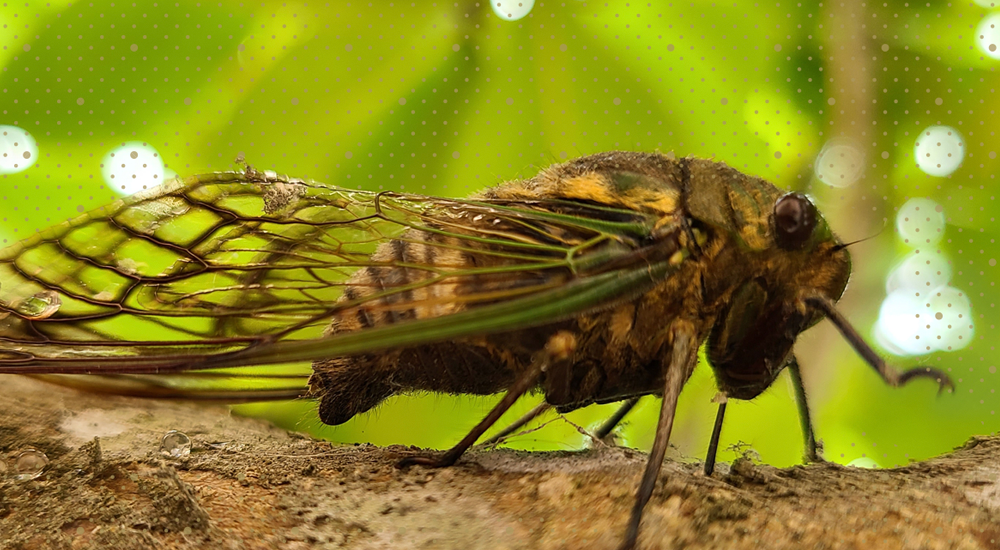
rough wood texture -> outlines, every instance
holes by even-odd
[[[52,461],[42,476],[32,481],[13,481],[8,475],[0,484],[0,547],[7,549],[171,548],[294,549],[315,548],[614,549],[622,534],[646,455],[628,449],[610,448],[573,453],[472,452],[454,468],[432,471],[417,467],[402,473],[393,462],[415,451],[404,447],[336,447],[277,429],[259,421],[230,416],[226,409],[86,395],[15,377],[3,377],[4,396],[0,403],[0,449],[7,458],[27,447],[43,450]],[[893,470],[865,470],[826,464],[779,469],[743,460],[707,479],[698,466],[666,462],[643,521],[641,548],[948,549],[1000,549],[1000,438],[977,438],[951,455]],[[158,454],[159,439],[169,428],[184,431],[195,441],[190,457],[168,461]]]

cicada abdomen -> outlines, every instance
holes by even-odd
[[[445,316],[479,305],[516,296],[518,288],[565,284],[567,274],[562,270],[534,270],[524,262],[504,254],[502,247],[461,239],[456,236],[413,229],[380,247],[372,256],[370,265],[359,270],[349,281],[340,300],[344,307],[332,320],[326,332],[327,336],[389,326],[408,321]],[[392,394],[419,390],[453,393],[490,394],[505,390],[525,364],[525,350],[530,350],[533,341],[502,351],[489,345],[485,338],[471,338],[464,341],[443,342],[314,361],[314,373],[310,380],[311,393],[320,398],[319,415],[323,423],[336,425],[370,409]]]

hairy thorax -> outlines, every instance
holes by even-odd
[[[549,403],[565,410],[657,392],[662,386],[662,359],[666,354],[665,330],[674,318],[684,315],[695,322],[702,337],[706,336],[714,318],[714,307],[707,307],[701,283],[706,278],[705,267],[723,246],[710,239],[698,260],[687,260],[677,273],[647,293],[605,309],[532,328],[372,354],[336,358],[315,363],[311,385],[313,394],[321,398],[320,415],[324,422],[338,425],[393,394],[417,391],[490,394],[506,390],[530,366],[533,357],[555,331],[568,330],[577,337],[576,353],[566,367],[544,372],[538,384]],[[516,278],[502,271],[494,277],[483,275],[439,279],[441,272],[461,272],[463,268],[506,265],[503,260],[468,249],[468,240],[463,243],[465,250],[456,250],[446,236],[410,230],[402,239],[382,245],[372,259],[376,263],[436,266],[439,271],[413,268],[367,266],[349,280],[340,302],[345,306],[328,329],[328,335],[454,313],[486,303],[479,297],[516,291],[518,286],[537,285],[553,275],[518,270]],[[712,302],[723,302],[726,296],[710,296]]]

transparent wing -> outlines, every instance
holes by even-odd
[[[508,201],[454,200],[402,194],[355,191],[248,170],[208,174],[173,181],[91,212],[0,251],[0,373],[154,374],[179,372],[195,381],[214,377],[248,380],[261,376],[237,372],[236,367],[306,361],[550,323],[643,291],[673,269],[666,259],[679,250],[676,231],[664,231],[662,221],[641,213],[565,200]],[[324,336],[324,329],[339,316],[360,306],[394,303],[385,296],[407,296],[406,307],[414,307],[415,288],[444,282],[466,285],[473,290],[453,298],[464,305],[455,314]],[[451,266],[434,261],[375,260],[372,256],[382,242],[416,240],[423,244],[488,259],[480,266]],[[391,286],[357,297],[345,296],[345,288],[359,282],[351,276],[365,268],[420,270],[428,275],[419,282]],[[265,377],[259,392],[273,392],[294,377],[300,389],[307,373],[297,373],[278,383]],[[229,369],[221,373],[194,373],[217,368]],[[511,284],[486,284],[482,281],[505,281]]]

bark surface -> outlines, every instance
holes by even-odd
[[[0,549],[174,548],[293,549],[311,548],[614,549],[622,537],[646,454],[622,448],[604,448],[572,453],[534,453],[474,449],[452,468],[397,470],[393,463],[418,451],[407,447],[338,447],[278,429],[262,421],[235,417],[223,408],[88,395],[13,376],[3,378],[4,396],[0,403],[0,450],[9,470],[0,483]],[[640,548],[734,549],[738,548],[803,549],[1000,549],[1000,438],[976,438],[947,456],[891,470],[869,470],[822,464],[779,469],[742,459],[709,478],[700,473],[701,465],[665,462],[642,524]],[[30,447],[45,452],[51,462],[37,480],[17,481],[12,477],[15,454]],[[182,430],[194,440],[190,455],[180,460],[160,455],[159,440],[170,429]]]

